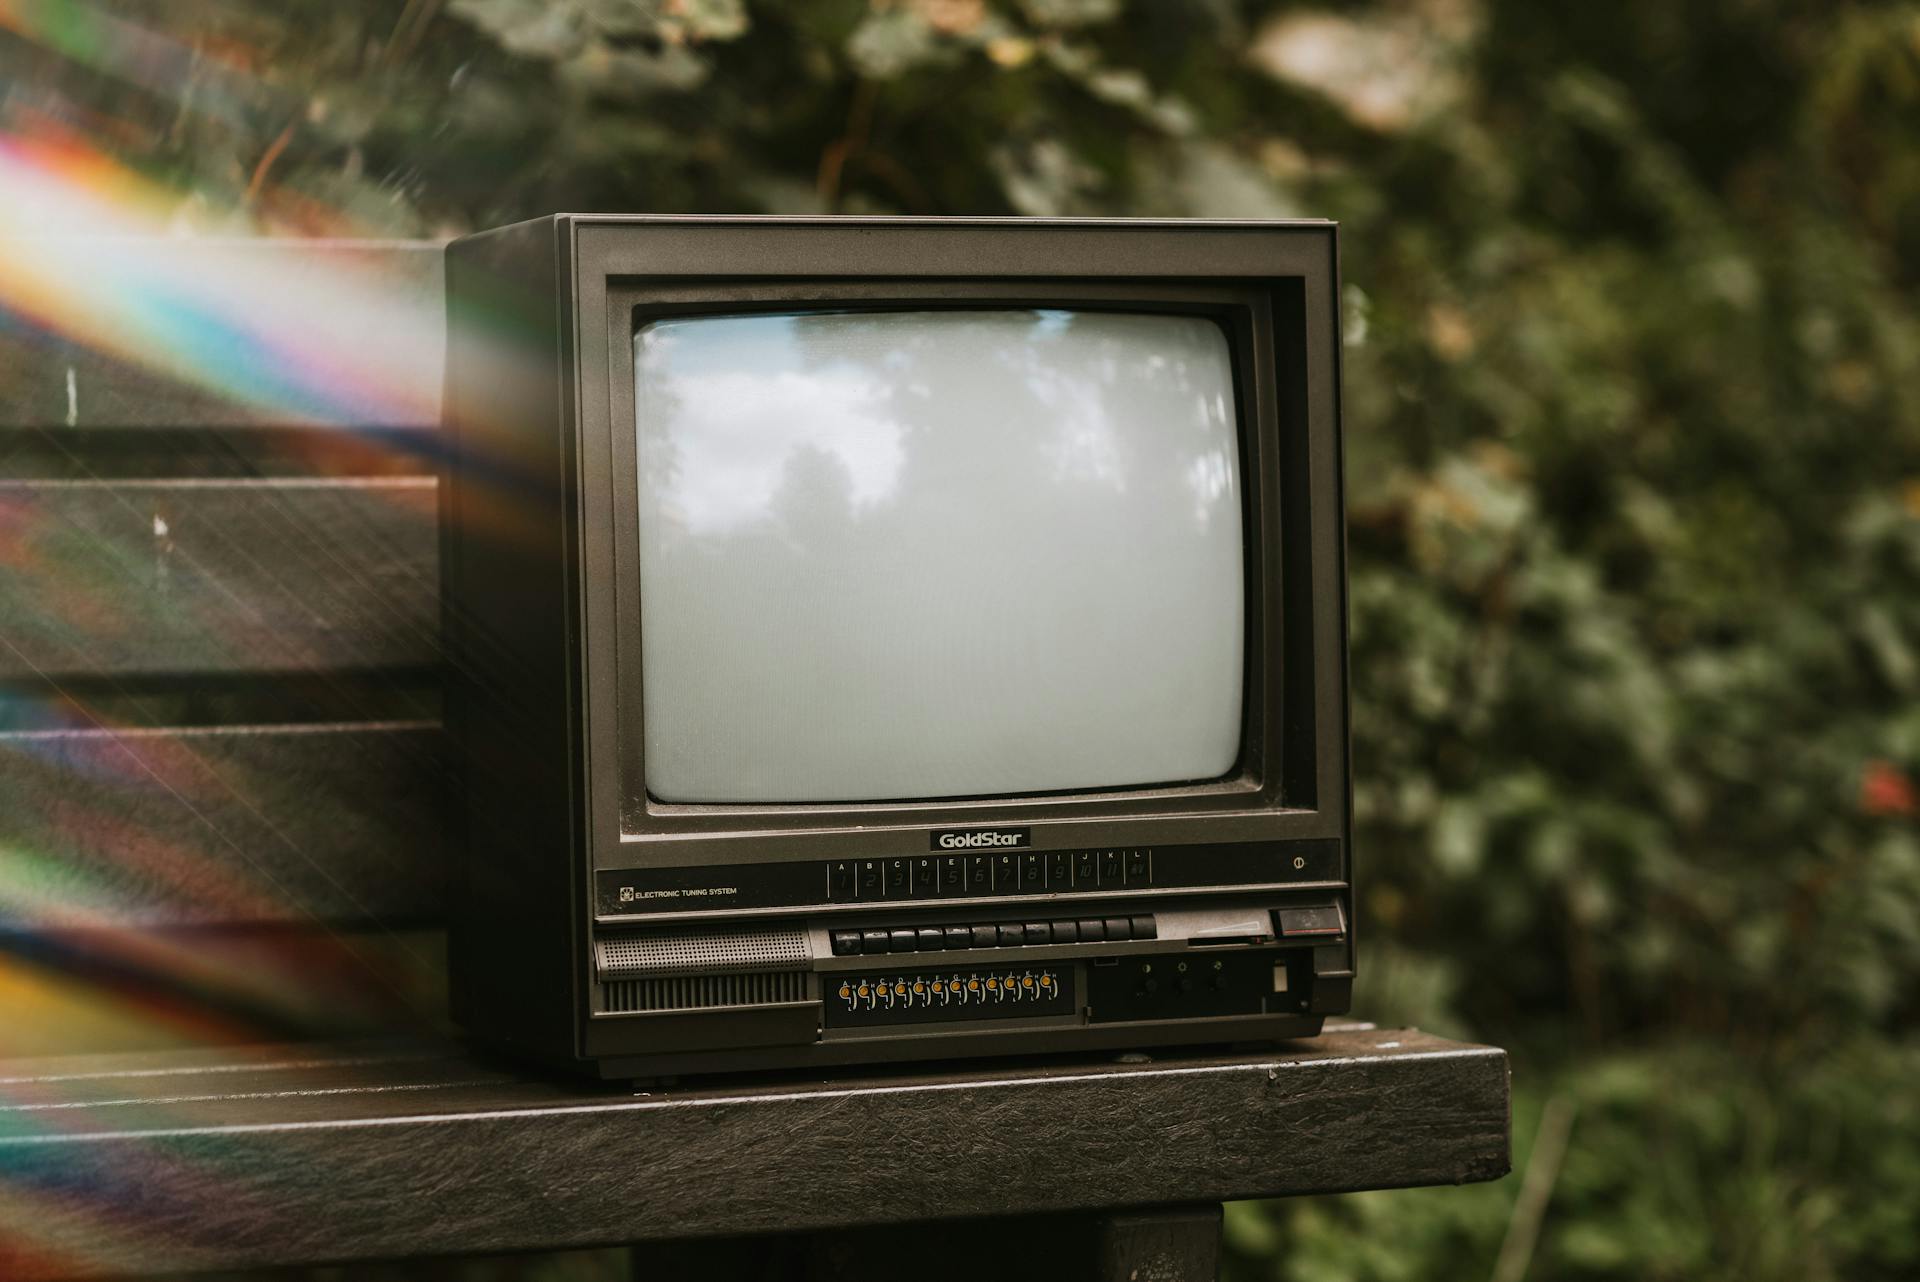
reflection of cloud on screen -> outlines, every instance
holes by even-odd
[[[1206,529],[1215,510],[1221,507],[1224,501],[1234,496],[1235,462],[1224,450],[1213,450],[1196,455],[1189,465],[1186,478],[1195,500],[1195,517],[1201,531]]]
[[[694,535],[724,533],[771,518],[792,461],[804,450],[835,460],[846,471],[849,501],[855,514],[893,498],[905,460],[901,427],[887,415],[888,390],[867,371],[843,366],[811,370],[676,372],[661,378],[662,390],[677,401],[679,410],[667,434],[679,464],[668,482],[663,512]],[[641,386],[660,375],[647,370],[643,348]]]
[[[1041,451],[1059,479],[1098,483],[1118,493],[1127,492],[1127,457],[1116,431],[1115,419],[1097,385],[1090,384],[1077,370],[1057,371],[1038,369],[1028,374],[1028,383],[1037,399],[1055,416]]]

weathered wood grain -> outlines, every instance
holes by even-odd
[[[381,1056],[326,1048],[234,1057],[102,1059],[0,1067],[0,1273],[13,1278],[220,1268],[797,1231],[1049,1211],[1053,1213],[1497,1178],[1508,1166],[1508,1086],[1504,1052],[1360,1026],[1269,1052],[1124,1064],[1093,1061],[695,1085],[636,1096],[520,1078],[502,1067],[427,1048]]]
[[[441,734],[432,722],[149,729],[89,729],[0,733],[0,931],[233,923],[392,923],[440,919],[444,910],[438,803]]]
[[[438,656],[436,484],[430,476],[306,479],[0,482],[0,523],[7,551],[0,559],[0,678],[101,674],[288,672],[431,665]]]
[[[83,429],[94,427],[247,426],[438,427],[444,353],[443,257],[439,243],[206,239],[88,240],[51,238],[10,244],[8,258],[24,284],[39,283],[52,304],[0,345],[0,428]]]

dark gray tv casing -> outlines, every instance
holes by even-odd
[[[1312,1035],[1350,1003],[1353,948],[1336,234],[1328,222],[560,216],[461,238],[447,249],[448,345],[442,559],[455,880],[452,961],[455,1015],[472,1033],[511,1052],[608,1078],[1206,1043],[1250,1043]],[[1196,313],[1215,317],[1230,336],[1240,410],[1248,601],[1243,748],[1234,772],[1215,781],[1104,792],[825,805],[680,805],[655,802],[644,790],[636,453],[632,337],[648,318],[706,313],[1001,306]]]

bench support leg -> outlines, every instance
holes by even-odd
[[[1098,1282],[1215,1282],[1218,1273],[1222,1212],[1218,1203],[1116,1213],[1103,1217],[1098,1231]]]
[[[1078,1213],[822,1231],[814,1233],[635,1246],[630,1256],[633,1282],[877,1282],[904,1277],[936,1282],[1216,1282],[1222,1217],[1219,1204],[1198,1204],[1090,1214]]]

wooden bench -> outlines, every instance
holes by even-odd
[[[38,312],[0,323],[0,1058],[0,1278],[193,1270],[634,1243],[710,1276],[728,1250],[788,1259],[791,1276],[884,1276],[906,1250],[928,1277],[978,1259],[983,1239],[1056,1278],[1165,1262],[1161,1276],[1210,1276],[1221,1199],[1490,1179],[1508,1169],[1507,1062],[1500,1051],[1356,1025],[1280,1050],[691,1084],[647,1097],[532,1078],[472,1055],[446,1023],[440,910],[445,859],[435,820],[440,757],[435,472],[443,320],[439,247],[426,243],[44,242],[11,246]]]

